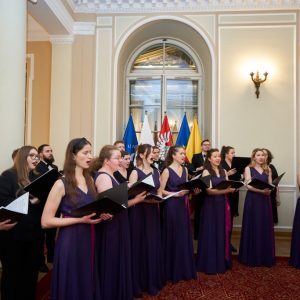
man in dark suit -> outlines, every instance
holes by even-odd
[[[201,146],[202,150],[200,153],[194,154],[192,158],[192,162],[189,168],[192,173],[197,174],[202,173],[203,169],[204,169],[203,165],[206,159],[207,151],[210,150],[211,145],[210,144],[210,140],[206,139],[201,142]],[[200,193],[200,194],[193,196],[192,200],[194,205],[194,240],[198,240],[199,227],[200,219],[201,208],[203,203],[204,195],[205,197],[204,193]]]
[[[55,227],[50,229],[46,229],[45,228],[41,247],[40,260],[40,272],[48,272],[49,270],[45,262],[44,249],[44,243],[46,239],[47,257],[47,262],[52,264],[53,260],[55,243],[56,231]],[[40,159],[40,161],[35,170],[41,175],[54,168],[54,169],[58,170],[58,167],[54,163],[53,149],[47,144],[43,144],[38,147],[38,152]],[[43,201],[47,201],[44,198]]]
[[[158,146],[153,146],[152,149],[153,158],[153,162],[151,166],[159,170],[160,174],[163,171],[164,167],[164,161],[160,159],[160,150]]]

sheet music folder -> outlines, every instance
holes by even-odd
[[[186,182],[178,185],[177,187],[184,190],[192,190],[196,188],[200,188],[203,191],[210,187],[210,183],[211,177],[210,175],[202,177],[199,175],[188,181]]]
[[[244,182],[240,181],[229,180],[225,180],[221,182],[220,183],[213,187],[213,189],[223,190],[228,188],[229,187],[236,189],[238,189],[243,186],[244,186]]]
[[[13,223],[17,221],[28,213],[29,195],[29,193],[27,192],[16,199],[6,206],[4,207],[0,207],[0,222],[10,219],[12,221],[9,223]]]
[[[234,168],[236,169],[238,174],[243,174],[246,167],[250,164],[251,160],[251,158],[249,157],[233,157],[232,164],[232,169]]]
[[[272,190],[276,187],[272,184],[272,185],[266,182],[260,180],[256,178],[252,178],[250,182],[248,182],[248,186],[249,185],[257,189],[261,190],[268,189]]]
[[[145,191],[148,192],[155,188],[155,185],[153,179],[152,173],[149,173],[145,178],[134,183],[128,190],[128,199],[132,199],[133,198],[139,194]]]
[[[80,217],[94,213],[96,213],[98,216],[103,213],[108,213],[114,215],[128,208],[127,198],[127,182],[124,183],[98,194],[95,201],[71,211],[71,216]]]
[[[25,187],[24,186],[24,190],[28,192],[35,197],[42,201],[46,201],[52,187],[56,181],[62,174],[55,169],[53,168],[40,176]]]
[[[282,178],[285,174],[285,172],[283,173],[273,180],[272,184],[275,186],[279,186],[278,185]]]

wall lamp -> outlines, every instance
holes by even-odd
[[[256,75],[254,78],[254,74],[252,71],[250,74],[252,80],[254,84],[256,89],[255,94],[256,94],[256,98],[259,98],[260,92],[259,90],[261,83],[265,82],[267,79],[268,73],[266,72],[262,75],[264,75],[264,79],[262,79],[259,77],[259,73],[257,70]]]

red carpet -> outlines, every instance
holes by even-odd
[[[269,268],[259,267],[261,268],[252,268],[239,264],[235,258],[233,264],[233,269],[224,274],[216,275],[206,275],[202,273],[198,273],[198,280],[183,281],[176,284],[168,284],[160,291],[159,295],[152,297],[145,295],[142,300],[186,300],[205,299],[210,300],[217,299],[224,300],[224,299],[237,300],[300,300],[300,270],[287,266],[288,258],[277,258],[276,266]],[[37,300],[44,300],[48,299],[51,276],[50,272],[39,281],[37,295]]]

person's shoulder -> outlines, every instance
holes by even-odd
[[[10,168],[2,172],[1,176],[6,177],[13,178],[17,176],[17,174],[16,169],[12,167],[13,168]]]

